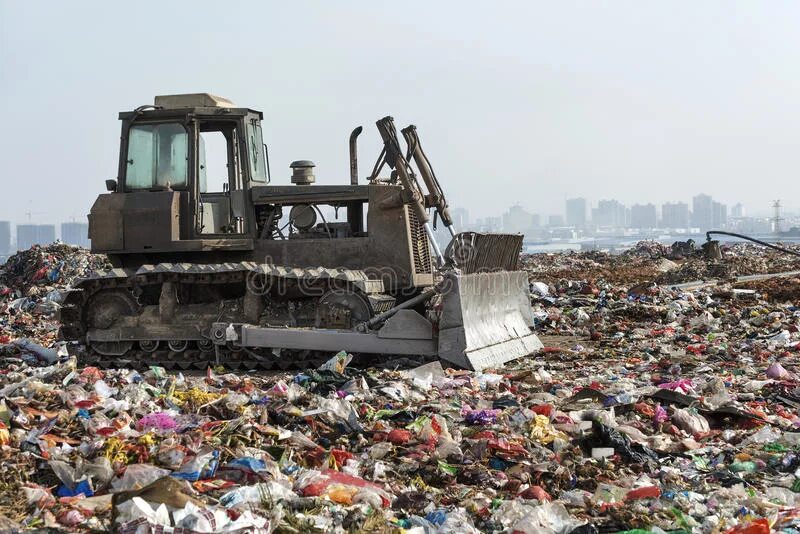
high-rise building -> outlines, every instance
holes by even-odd
[[[584,198],[575,198],[566,200],[566,222],[567,226],[572,226],[578,228],[586,226],[587,203]]]
[[[452,219],[457,231],[462,231],[469,227],[470,222],[468,210],[460,207],[450,210]]]
[[[698,228],[702,231],[710,230],[713,225],[713,201],[711,196],[703,194],[693,197],[691,221],[692,226]]]
[[[26,224],[24,225],[17,225],[17,250],[26,250],[35,244],[46,245],[55,241],[55,225],[40,225]]]
[[[37,242],[37,225],[29,224],[25,224],[16,226],[16,234],[17,250],[26,250],[28,249]]]
[[[473,226],[476,231],[489,232],[496,232],[501,230],[502,224],[502,217],[493,217],[489,217],[481,218],[477,218]]]
[[[730,214],[731,218],[740,218],[745,217],[746,213],[745,209],[742,203],[736,203],[732,208]]]
[[[509,208],[502,218],[503,230],[510,233],[523,233],[535,226],[534,223],[535,216],[527,211],[522,207],[518,205],[514,205]]]
[[[622,228],[626,226],[627,218],[626,208],[623,204],[616,200],[602,200],[598,202],[598,207],[592,210],[592,220],[593,224],[599,227]]]
[[[37,244],[46,245],[55,242],[56,238],[56,230],[55,225],[37,225]]]
[[[711,227],[707,229],[719,229],[724,228],[727,224],[727,205],[717,202],[712,202],[712,216]]]
[[[548,227],[564,227],[565,225],[564,217],[561,215],[549,215],[548,218]]]
[[[681,202],[677,202],[673,203],[666,203],[662,205],[662,216],[661,225],[666,228],[681,229],[689,228],[690,222],[690,216],[688,204]]]
[[[10,222],[6,221],[0,221],[0,256],[5,256],[11,254],[11,227]]]
[[[658,227],[658,221],[656,207],[655,205],[650,203],[642,205],[638,204],[633,205],[630,210],[631,214],[629,228],[647,229]]]
[[[67,244],[85,248],[89,248],[88,229],[88,223],[72,222],[66,222],[61,224],[61,241]],[[457,228],[461,228],[461,226],[457,226]]]

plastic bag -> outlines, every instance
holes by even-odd
[[[244,503],[260,503],[266,501],[276,503],[281,500],[288,501],[297,500],[297,496],[288,485],[277,481],[269,481],[267,482],[249,486],[243,486],[235,489],[224,494],[220,497],[220,503],[227,508],[232,508]]]
[[[649,460],[658,460],[657,454],[643,445],[639,444],[632,444],[629,438],[625,435],[616,430],[598,423],[597,435],[601,442],[606,445],[614,448],[615,452],[627,460],[638,463],[645,463]]]
[[[439,527],[436,534],[478,534],[481,532],[474,527],[471,519],[463,510],[455,509],[448,513],[445,518],[443,523]]]
[[[679,428],[693,435],[700,434],[704,434],[710,432],[710,427],[708,421],[701,415],[697,413],[692,413],[686,410],[678,408],[676,408],[672,416],[672,422]]]
[[[545,503],[534,507],[519,500],[511,500],[502,502],[495,515],[506,528],[514,532],[529,534],[560,534],[571,530],[581,525],[583,522],[572,517],[562,503]]]
[[[783,367],[779,362],[773,362],[766,370],[766,377],[779,380],[785,380],[794,379],[794,375]]]
[[[36,358],[49,364],[53,364],[58,361],[58,350],[45,348],[45,347],[26,338],[22,338],[13,341],[12,343],[23,352],[33,354]]]
[[[184,463],[178,471],[172,473],[172,477],[190,481],[195,481],[202,479],[211,478],[214,474],[218,465],[219,451],[205,449]]]
[[[112,481],[111,485],[114,491],[124,491],[140,489],[165,476],[169,475],[170,471],[148,464],[129,464],[126,468],[122,476]]]
[[[390,501],[389,494],[378,484],[340,472],[328,469],[321,471],[309,471],[295,481],[295,490],[308,497],[313,496],[325,496],[341,504],[350,504],[355,501],[356,496],[361,492],[362,497],[367,497],[371,491],[380,496],[382,506],[388,506]]]
[[[404,376],[411,380],[414,386],[424,391],[429,390],[435,381],[444,378],[445,374],[440,362],[439,361],[435,361],[403,372]]]
[[[333,371],[337,373],[342,374],[347,366],[352,360],[353,356],[345,351],[341,351],[317,368],[321,371]]]

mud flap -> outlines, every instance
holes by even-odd
[[[529,328],[534,325],[530,301],[527,274],[521,271],[502,271],[500,272],[464,274],[448,273],[442,292],[442,313],[439,323],[439,337],[438,354],[440,358],[457,366],[478,371],[531,354],[542,348],[542,343]]]

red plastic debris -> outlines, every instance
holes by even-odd
[[[531,408],[532,411],[537,414],[542,415],[549,417],[551,416],[554,410],[553,406],[549,404],[544,404],[542,405],[538,405]]]
[[[699,355],[703,353],[707,350],[707,346],[705,344],[701,344],[699,345],[690,345],[686,347],[686,351],[692,353],[696,355]]]
[[[388,441],[392,443],[397,445],[406,443],[410,441],[412,437],[412,432],[408,430],[400,429],[394,429],[389,432]]]
[[[383,491],[383,487],[378,484],[341,472],[329,469],[321,471],[321,478],[304,487],[301,491],[302,495],[306,497],[317,497],[323,495],[331,485],[336,485],[365,488],[372,488]],[[385,497],[381,496],[384,506],[388,506],[388,502]]]
[[[355,458],[353,454],[347,451],[340,449],[331,449],[330,453],[335,461],[337,466],[341,466],[345,465],[346,461]]]
[[[625,499],[627,501],[631,501],[641,499],[652,498],[656,498],[660,497],[661,493],[660,489],[656,486],[645,486],[647,487],[638,488],[630,491],[626,494]]]
[[[512,457],[524,457],[530,455],[524,447],[519,444],[510,442],[502,438],[500,439],[488,439],[488,445],[489,449],[495,451],[499,456]]]
[[[770,529],[769,522],[765,519],[759,519],[745,525],[740,525],[724,532],[726,534],[770,534]]]
[[[634,405],[634,410],[639,413],[647,417],[651,418],[655,415],[655,411],[653,407],[648,404],[644,402],[639,402]]]
[[[541,487],[537,485],[528,488],[519,494],[519,497],[526,499],[536,499],[540,501],[551,501],[552,497]]]

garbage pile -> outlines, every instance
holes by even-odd
[[[552,253],[548,254],[522,254],[522,266],[531,273],[531,281],[554,283],[563,280],[602,280],[609,283],[620,284],[649,281],[664,285],[674,285],[693,281],[714,279],[727,280],[742,276],[800,270],[796,257],[748,243],[739,243],[722,247],[723,256],[721,260],[708,261],[701,247],[690,242],[677,242],[670,247],[653,241],[642,241],[620,254],[598,251]],[[783,247],[800,252],[800,245],[784,245]]]
[[[32,363],[44,358],[52,363],[55,359],[55,351],[46,350],[56,341],[58,324],[55,318],[63,298],[63,293],[76,279],[92,271],[111,267],[105,256],[91,254],[87,250],[60,243],[44,246],[35,245],[10,257],[4,265],[0,266],[0,354],[11,355],[25,354]]]
[[[765,280],[741,282],[734,285],[734,288],[755,291],[762,295],[767,300],[778,302],[800,302],[800,276],[793,276],[789,277],[775,278]]]
[[[80,367],[68,356],[46,366],[10,356],[0,361],[0,530],[47,528],[76,531],[161,532],[408,532],[413,534],[480,532],[567,534],[664,532],[752,534],[800,531],[800,302],[788,295],[767,298],[760,287],[744,288],[727,281],[684,289],[658,284],[650,276],[672,250],[641,246],[638,251],[612,258],[596,253],[530,256],[532,304],[545,349],[539,354],[479,373],[441,367],[438,362],[400,368],[355,367],[346,353],[338,353],[319,369],[263,375],[209,370],[204,374],[174,374],[156,366],[145,372]],[[768,266],[794,266],[758,252]]]

